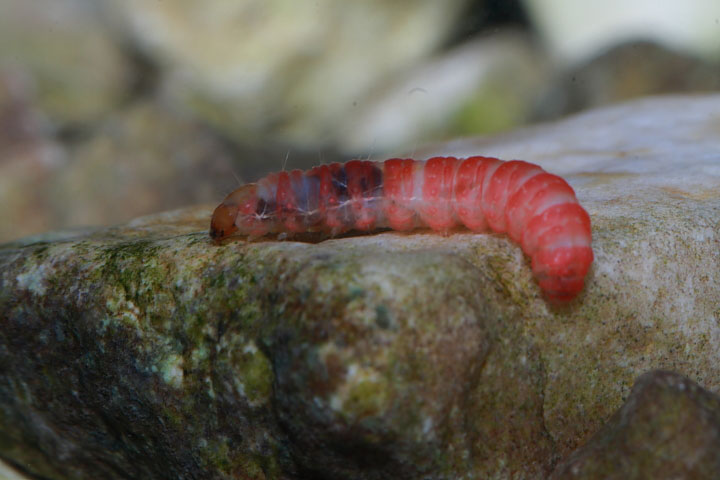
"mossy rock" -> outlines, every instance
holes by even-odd
[[[0,246],[0,363],[7,374],[0,376],[0,455],[31,473],[50,478],[343,478],[364,479],[545,478],[559,462],[590,438],[625,401],[636,377],[658,367],[678,371],[711,391],[719,389],[720,370],[716,360],[717,316],[720,303],[720,223],[720,175],[717,171],[720,96],[656,99],[602,110],[510,136],[445,145],[445,154],[487,153],[529,159],[567,177],[592,217],[595,261],[582,294],[567,306],[553,306],[544,299],[519,248],[504,236],[455,232],[447,237],[426,232],[383,232],[330,239],[307,237],[293,241],[232,239],[217,245],[208,237],[209,205],[142,218],[122,226],[35,236]]]

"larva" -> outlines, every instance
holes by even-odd
[[[509,235],[531,259],[533,273],[541,288],[552,301],[569,301],[582,290],[585,276],[593,260],[590,217],[579,204],[572,188],[560,177],[546,172],[537,165],[518,160],[506,161],[488,157],[475,156],[464,159],[437,157],[424,161],[394,158],[381,163],[356,160],[319,166],[305,172],[298,170],[273,173],[255,183],[244,185],[228,195],[212,214],[210,237],[220,240],[236,232],[253,237],[274,233],[299,232],[323,232],[335,234],[354,229],[363,230],[386,227],[398,230],[409,230],[423,225],[444,233],[459,224],[478,232],[490,230]]]

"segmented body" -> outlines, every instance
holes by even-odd
[[[532,260],[532,270],[544,292],[553,300],[569,300],[582,290],[585,276],[593,260],[590,217],[579,204],[572,188],[560,177],[546,172],[536,165],[522,161],[502,161],[495,158],[475,156],[469,158],[437,157],[424,161],[397,158],[379,162],[354,160],[343,164],[322,165],[305,172],[298,170],[274,173],[252,184],[245,185],[230,194],[214,212],[210,232],[213,238],[220,239],[237,232],[255,237],[271,233],[319,231],[335,234],[354,229],[365,230],[387,227],[397,230],[409,230],[421,225],[445,233],[459,224],[477,232],[490,231],[508,234]]]

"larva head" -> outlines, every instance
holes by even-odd
[[[257,184],[247,184],[237,189],[227,196],[219,206],[214,210],[211,222],[210,231],[210,237],[216,240],[221,240],[235,233],[239,233],[245,235],[260,235],[264,234],[262,222],[256,213],[258,204],[257,188]]]

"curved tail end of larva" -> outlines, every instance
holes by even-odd
[[[540,287],[549,300],[555,304],[564,304],[572,300],[583,290],[585,278],[594,259],[593,249],[589,246],[575,246],[571,247],[560,247],[549,249],[541,249],[532,256],[532,271]]]

